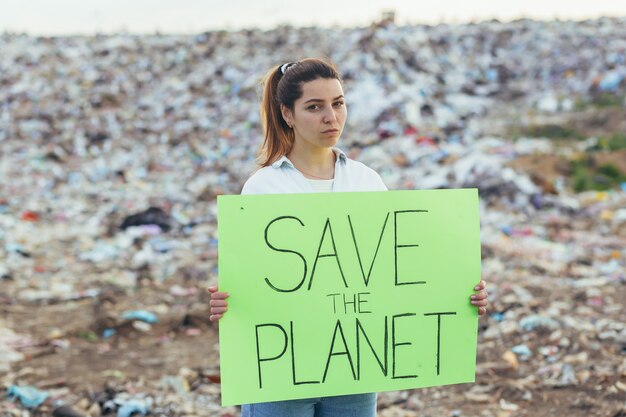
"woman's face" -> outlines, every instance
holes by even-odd
[[[302,84],[302,97],[295,101],[293,111],[281,106],[283,117],[293,128],[297,145],[303,148],[329,148],[336,144],[343,130],[347,115],[343,90],[340,83],[337,79],[327,79],[321,78]]]

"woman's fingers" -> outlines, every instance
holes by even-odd
[[[221,314],[212,314],[214,315],[210,315],[209,320],[213,322],[213,321],[217,321],[223,317],[223,315]]]
[[[217,287],[209,287],[208,290],[211,294],[211,296],[210,294],[211,300],[224,299],[228,298],[229,296],[230,295],[226,292],[219,292],[217,291]]]
[[[485,289],[486,287],[486,283],[484,280],[480,280],[480,282],[473,289],[478,292],[470,296],[471,302],[472,305],[478,307],[478,312],[479,316],[485,315],[487,311],[488,301],[487,299],[489,294]]]
[[[486,286],[486,282],[484,280],[480,280],[479,282],[474,288],[475,291],[479,291],[483,290]]]
[[[213,322],[220,320],[228,309],[228,304],[226,300],[229,296],[229,294],[225,292],[219,292],[217,287],[214,286],[207,289],[210,294],[210,313],[209,320]]]
[[[213,300],[213,298],[210,302],[210,308],[211,306],[213,310],[214,307],[226,307],[228,302],[222,299],[217,299]]]
[[[486,299],[488,296],[488,292],[485,290],[481,290],[481,291],[475,294],[471,295],[470,299],[471,298],[473,300],[479,300]]]
[[[218,292],[211,294],[211,300],[224,300],[228,298],[229,296],[229,294],[224,292]]]

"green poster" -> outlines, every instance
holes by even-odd
[[[223,405],[406,389],[474,381],[478,314],[468,299],[481,276],[478,194],[476,189],[228,196],[218,196],[219,268],[219,289],[230,293],[229,309],[219,324],[222,392]]]

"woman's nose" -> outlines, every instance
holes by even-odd
[[[330,123],[335,121],[336,119],[337,121],[337,115],[335,114],[335,110],[331,108],[332,109],[325,110],[323,119],[325,123]]]

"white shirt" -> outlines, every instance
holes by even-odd
[[[313,187],[317,193],[328,192],[332,192],[333,182],[334,184],[334,179],[325,180],[313,179],[307,179],[309,182]]]
[[[241,194],[272,194],[295,193],[312,193],[317,191],[302,173],[295,168],[293,164],[285,155],[270,165],[257,170],[244,184]],[[336,148],[332,148],[336,155],[335,174],[332,186],[332,192],[381,191],[386,191],[387,188],[378,174],[373,170],[362,163],[347,158],[344,152]]]

